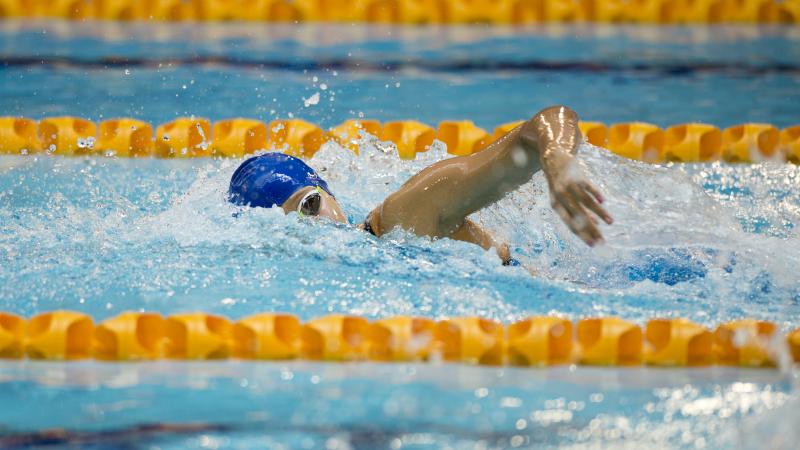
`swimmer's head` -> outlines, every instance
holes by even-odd
[[[229,191],[229,200],[236,205],[269,208],[275,206],[281,206],[286,213],[295,211],[304,216],[323,217],[336,221],[346,223],[346,219],[337,201],[330,191],[325,181],[319,177],[317,173],[300,159],[280,153],[267,153],[247,159],[237,168],[231,179]]]

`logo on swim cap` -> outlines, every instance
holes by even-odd
[[[325,181],[319,177],[315,171],[301,160],[292,156],[277,152],[273,152],[249,158],[240,165],[232,176],[229,189],[229,201],[238,205],[269,208],[273,206],[280,206],[293,194],[299,189],[308,186],[319,187],[332,195]]]

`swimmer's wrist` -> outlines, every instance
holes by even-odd
[[[557,175],[569,164],[573,157],[569,150],[563,148],[563,145],[559,145],[556,143],[552,143],[545,148],[540,152],[541,165],[546,175],[551,176]]]

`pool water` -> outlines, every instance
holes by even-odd
[[[493,253],[453,240],[429,240],[396,230],[381,240],[348,226],[320,223],[271,210],[238,209],[225,201],[228,180],[239,160],[138,160],[33,156],[0,158],[0,310],[27,316],[60,308],[83,311],[100,320],[130,309],[168,313],[197,310],[239,318],[260,311],[287,311],[306,319],[338,311],[375,318],[398,314],[432,317],[476,315],[508,322],[534,314],[562,314],[572,318],[612,314],[641,323],[652,317],[685,317],[709,326],[746,316],[774,321],[784,329],[800,324],[800,239],[800,167],[782,164],[653,166],[623,159],[585,143],[578,152],[583,171],[604,193],[616,224],[602,227],[608,244],[592,250],[574,238],[551,210],[542,175],[474,218],[509,243],[515,256],[538,274],[501,266]],[[14,23],[2,25],[0,102],[7,113],[31,116],[70,114],[97,119],[127,115],[158,123],[191,112],[211,118],[297,116],[328,126],[361,115],[382,120],[472,118],[485,128],[531,115],[549,103],[567,103],[588,119],[609,122],[640,119],[663,125],[699,120],[723,126],[755,119],[785,126],[799,122],[800,66],[796,66],[799,35],[790,29],[727,28],[710,35],[688,28],[650,32],[624,28],[470,29],[443,35],[425,27],[413,33],[368,26],[336,28],[309,38],[310,28],[282,29],[269,36],[259,29],[203,26],[206,33],[183,34],[164,26]],[[0,362],[0,404],[16,406],[0,408],[0,447],[49,442],[83,447],[216,448],[474,448],[618,446],[672,448],[791,447],[797,440],[796,372],[785,366],[776,371],[725,369],[660,370],[569,367],[540,370],[477,368],[449,365],[186,363],[133,364]],[[420,168],[447,156],[441,144],[411,162],[398,160],[390,147],[366,135],[358,156],[329,142],[310,162],[327,180],[354,224]],[[324,101],[306,108],[302,101],[317,91]],[[58,438],[41,434],[52,427],[68,430]],[[130,36],[141,38],[147,45],[131,45]],[[635,44],[648,35],[653,46]]]
[[[350,25],[322,25],[155,24],[5,22],[0,24],[0,92],[4,113],[37,117],[68,114],[98,120],[122,116],[162,123],[179,116],[194,115],[216,120],[235,116],[270,120],[292,114],[327,128],[360,116],[383,121],[413,119],[434,125],[442,120],[470,119],[486,129],[531,116],[543,107],[553,104],[568,104],[585,120],[606,122],[647,121],[663,127],[695,120],[723,127],[745,122],[766,122],[781,127],[797,124],[800,99],[800,39],[796,27],[757,27],[739,26],[695,27],[592,26],[492,27],[485,26],[409,27]],[[320,103],[306,107],[304,100],[319,92]]]
[[[587,174],[608,197],[607,206],[617,223],[603,228],[608,245],[592,250],[573,237],[549,207],[546,185],[541,174],[508,198],[476,215],[476,219],[509,243],[515,256],[540,275],[534,279],[525,269],[502,267],[493,252],[455,240],[429,240],[398,231],[381,240],[350,227],[306,220],[274,210],[236,208],[226,201],[228,181],[239,161],[180,161],[27,157],[6,158],[0,188],[4,266],[0,308],[25,315],[62,308],[78,308],[100,319],[133,308],[165,312],[200,310],[238,317],[260,311],[290,311],[306,319],[330,312],[345,312],[376,317],[398,314],[422,314],[428,316],[479,315],[507,322],[531,314],[562,313],[573,317],[611,313],[639,321],[659,315],[682,316],[712,326],[725,320],[753,316],[793,326],[800,313],[800,290],[793,267],[800,263],[800,245],[797,239],[800,170],[793,165],[658,167],[625,160],[586,144],[579,153]],[[365,145],[359,157],[330,143],[309,163],[326,177],[354,225],[414,172],[445,155],[438,149],[411,163]]]
[[[25,444],[69,445],[73,448],[195,448],[350,449],[599,448],[793,448],[797,438],[797,397],[791,393],[794,380],[776,371],[725,369],[688,370],[563,368],[537,369],[497,369],[452,365],[260,363],[157,363],[141,364],[59,363],[3,364],[0,368],[5,381],[0,393],[4,405],[16,405],[0,409],[6,431],[0,438],[3,447]],[[57,427],[70,432],[46,437],[35,431]]]

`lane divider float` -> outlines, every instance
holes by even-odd
[[[208,119],[191,117],[178,118],[156,127],[154,138],[152,125],[137,119],[125,118],[106,120],[97,125],[89,120],[73,117],[51,117],[39,121],[18,117],[0,117],[0,154],[34,154],[43,153],[72,156],[95,155],[126,157],[190,158],[199,157],[241,157],[259,150],[278,150],[309,159],[328,141],[332,140],[357,153],[361,136],[368,134],[395,144],[400,159],[414,159],[416,154],[427,151],[435,139],[445,143],[450,154],[468,155],[481,150],[523,122],[517,121],[497,126],[491,134],[468,120],[440,122],[436,128],[416,121],[394,121],[383,124],[373,120],[349,120],[327,131],[301,119],[278,119],[268,123],[246,118],[225,119],[212,124]],[[589,143],[606,148],[623,157],[653,163],[678,162],[708,162],[753,163],[768,161],[800,163],[800,124],[780,130],[771,124],[749,123],[732,126],[723,130],[709,124],[689,123],[671,126],[664,130],[653,124],[642,122],[619,123],[608,126],[599,122],[579,122],[580,130]]]
[[[397,316],[371,321],[359,316],[333,315],[316,318],[303,323],[292,314],[260,313],[234,321],[221,316],[199,312],[175,314],[166,317],[150,312],[126,312],[95,324],[89,315],[73,311],[53,311],[39,314],[27,320],[14,314],[0,312],[0,359],[69,360],[93,359],[110,361],[195,360],[241,359],[248,360],[381,361],[385,362],[440,361],[474,365],[551,366],[555,365],[693,367],[704,366],[777,367],[781,352],[788,351],[794,361],[800,363],[800,327],[784,336],[774,323],[747,319],[720,324],[714,331],[685,319],[651,319],[644,327],[617,317],[584,318],[574,322],[560,317],[534,316],[507,325],[481,317],[457,317],[437,321],[422,317]]]
[[[70,0],[31,2],[27,0],[0,0],[0,17],[45,17],[75,20],[95,19],[125,21],[139,20],[170,21],[348,22],[420,24],[462,24],[466,23],[511,24],[580,22],[670,24],[727,23],[800,23],[800,0],[715,0],[693,1],[669,0],[364,0]]]

